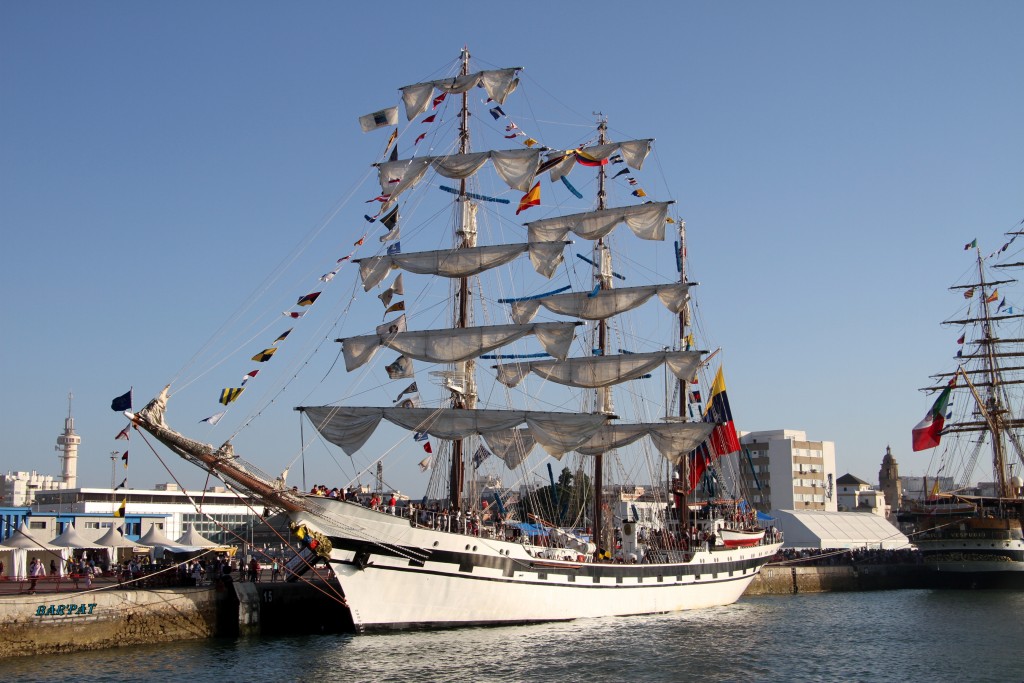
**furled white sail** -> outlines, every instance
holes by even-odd
[[[715,427],[716,423],[696,422],[667,423],[611,424],[603,426],[586,443],[575,449],[579,453],[587,455],[595,455],[626,446],[645,436],[649,436],[657,449],[665,459],[675,464],[685,455],[705,441]]]
[[[510,470],[517,468],[533,449],[536,444],[536,440],[529,428],[522,428],[491,432],[486,435],[485,439],[493,454],[503,461]]]
[[[698,351],[663,351],[656,352],[570,358],[563,361],[547,360],[496,365],[498,371],[497,380],[510,387],[515,387],[530,371],[544,379],[563,385],[584,388],[598,388],[610,386],[638,378],[665,364],[678,379],[689,381],[693,377],[700,362],[702,353]]]
[[[652,139],[631,140],[633,141],[614,142],[583,148],[578,151],[590,158],[600,161],[607,159],[617,150],[621,153],[624,162],[631,168],[640,170],[650,150]],[[549,174],[550,180],[554,182],[569,174],[578,161],[573,150],[550,152],[545,159],[544,164]]]
[[[490,159],[498,174],[510,188],[525,192],[531,188],[540,163],[540,150],[529,149],[499,150],[441,156],[426,156],[378,163],[378,175],[382,194],[389,196],[388,203],[393,202],[399,194],[414,186],[431,166],[442,176],[453,179],[465,179],[472,176]]]
[[[419,274],[437,275],[450,278],[469,277],[510,262],[524,252],[528,252],[535,270],[546,277],[551,277],[563,258],[564,242],[544,242],[540,243],[520,243],[387,255],[355,260],[359,265],[364,290],[368,291],[382,281],[392,269],[400,269]]]
[[[432,101],[435,89],[450,94],[461,94],[479,85],[483,87],[489,98],[502,105],[507,96],[513,92],[518,84],[515,75],[522,67],[515,67],[496,70],[486,70],[466,75],[415,84],[400,88],[408,120],[412,120],[417,116],[427,111]]]
[[[530,242],[553,241],[564,240],[569,231],[584,239],[593,240],[606,236],[620,223],[624,222],[638,238],[649,240],[663,240],[668,209],[673,202],[669,201],[606,209],[557,217],[526,223]]]
[[[386,346],[414,359],[437,363],[455,363],[470,360],[530,334],[535,335],[547,353],[557,358],[565,359],[571,344],[576,323],[536,323],[525,325],[502,325],[448,329],[441,329],[358,336],[335,340],[342,342],[347,371],[352,371],[369,361],[379,347]]]
[[[557,314],[590,320],[601,320],[633,309],[641,305],[656,294],[665,306],[674,313],[680,313],[687,300],[688,283],[670,283],[672,284],[652,285],[614,289],[600,290],[595,294],[588,292],[573,292],[514,302],[511,308],[511,313],[514,321],[519,324],[526,324],[533,319],[541,306]]]
[[[497,435],[495,442],[500,444],[502,438],[508,439],[508,431],[526,423],[530,436],[550,454],[560,455],[576,448],[588,440],[608,420],[606,415],[519,410],[477,410],[455,409],[320,406],[302,408],[312,423],[324,437],[351,455],[363,447],[383,418],[410,431],[424,432],[441,439],[460,439],[480,434],[486,439],[491,435]]]

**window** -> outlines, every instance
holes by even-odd
[[[48,524],[44,521],[29,521],[29,529],[46,529]]]
[[[99,522],[90,522],[88,521],[83,523],[83,528],[88,529],[96,529],[100,528]]]

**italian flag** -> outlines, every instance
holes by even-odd
[[[915,426],[912,433],[912,450],[916,452],[938,446],[940,442],[941,433],[944,425],[945,415],[950,398],[951,392],[955,385],[955,378],[940,394],[922,421]]]

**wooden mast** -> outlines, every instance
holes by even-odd
[[[992,320],[990,311],[981,250],[977,247],[977,257],[982,309],[981,313],[983,324],[982,331],[985,349],[985,365],[989,378],[990,385],[988,398],[985,405],[980,407],[991,416],[988,422],[992,438],[993,464],[997,480],[998,494],[1001,507],[1003,499],[1010,496],[1009,484],[1006,474],[1005,457],[1002,427],[1006,410],[999,399],[999,395],[1002,390],[1001,378],[997,368]]]
[[[604,545],[603,500],[603,453],[594,455],[594,490],[593,537],[598,553],[605,549]],[[610,289],[610,283],[605,271],[605,247],[603,237],[596,240],[594,257],[595,276],[601,290]],[[598,169],[598,210],[606,209],[606,173],[605,168],[602,164]],[[598,348],[600,355],[605,356],[607,347],[607,321],[603,318],[598,321]],[[608,412],[610,408],[610,388],[606,387],[596,390],[597,410]],[[602,117],[598,124],[598,144],[606,144],[607,120]]]
[[[462,439],[455,439],[452,444],[449,490],[449,504],[453,511],[461,511],[464,480],[464,443]],[[465,232],[465,204],[468,200],[466,179],[461,179],[459,187],[456,236],[459,243],[457,248],[468,248],[474,246],[475,236]],[[469,286],[467,277],[460,277],[459,281],[455,315],[455,328],[465,328],[469,324]],[[467,154],[470,149],[468,98],[468,92],[461,95],[459,142],[459,154]],[[466,398],[469,388],[468,376],[473,370],[472,360],[462,364],[462,382],[465,393],[461,394],[453,392],[453,408],[466,408]],[[468,47],[463,47],[461,56],[462,64],[460,75],[465,76],[469,73],[469,56]]]
[[[676,487],[682,487],[681,506],[677,512],[680,525],[680,532],[685,532],[689,526],[687,513],[688,509],[689,485],[689,454],[683,454],[677,466],[678,482]],[[677,255],[681,283],[686,283],[686,262],[685,221],[679,221],[679,245]],[[688,298],[678,317],[679,339],[679,349],[685,350],[688,337],[687,331],[690,321],[690,311]],[[688,405],[688,392],[687,379],[678,379],[679,406],[677,414],[686,422]]]

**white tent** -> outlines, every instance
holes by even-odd
[[[111,564],[116,564],[120,559],[118,556],[118,549],[126,548],[133,549],[139,547],[149,547],[141,543],[135,543],[125,538],[115,527],[110,527],[104,535],[97,539],[96,544],[105,548],[108,552]]]
[[[2,546],[10,548],[19,548],[25,550],[25,556],[22,560],[23,564],[13,576],[18,579],[27,576],[27,558],[37,557],[42,560],[48,574],[50,573],[48,560],[52,560],[58,567],[58,571],[62,571],[66,560],[71,554],[70,548],[54,546],[50,543],[42,541],[31,534],[24,523]]]
[[[182,546],[186,546],[194,548],[202,548],[219,547],[221,544],[216,543],[207,539],[194,530],[193,526],[189,525],[186,531],[177,539],[176,543]]]
[[[88,550],[97,551],[101,549],[101,546],[82,537],[75,529],[74,524],[69,524],[67,528],[64,532],[50,542],[51,545],[58,547],[66,548],[70,551],[79,550]],[[64,575],[66,568],[66,564],[62,563],[60,567],[60,574]],[[71,552],[68,557],[71,557]]]
[[[16,548],[0,545],[0,560],[4,565],[3,571],[0,573],[0,577],[16,578],[27,574],[26,550],[22,548]]]
[[[775,510],[771,513],[776,519],[776,526],[784,532],[784,547],[830,549],[840,548],[897,549],[911,547],[909,539],[884,517],[866,512],[844,512],[797,510]]]
[[[150,527],[149,531],[140,539],[140,545],[150,546],[156,559],[162,559],[164,552],[178,553],[190,550],[169,539],[154,525]]]

